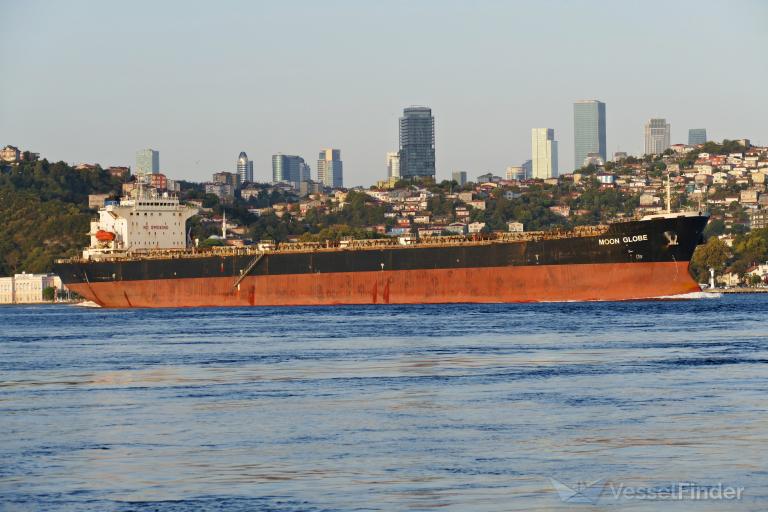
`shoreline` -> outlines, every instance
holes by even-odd
[[[715,288],[701,290],[704,292],[709,293],[719,293],[742,294],[768,293],[768,288],[741,287],[739,288]]]

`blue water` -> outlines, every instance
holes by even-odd
[[[768,510],[768,295],[744,295],[696,300],[663,302],[159,310],[102,310],[66,306],[0,307],[0,510],[438,510],[460,511],[559,510]],[[744,487],[741,500],[655,502],[613,497],[606,487],[596,506],[561,501],[550,477],[570,485],[603,479],[615,486],[662,487],[681,482]]]

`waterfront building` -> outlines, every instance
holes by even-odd
[[[585,161],[591,153],[597,153],[603,161],[607,161],[606,138],[606,116],[605,103],[595,100],[580,100],[574,103],[574,168],[578,169],[585,165]]]
[[[400,173],[403,178],[420,177],[435,177],[436,172],[435,165],[435,142],[434,119],[430,108],[421,106],[405,107],[403,115],[399,120],[400,164]]]
[[[0,278],[0,304],[18,304],[39,303],[46,302],[43,291],[47,288],[62,289],[62,284],[60,278],[54,274],[29,274],[23,272],[13,276]]]
[[[243,184],[247,182],[253,182],[253,161],[248,159],[246,152],[241,152],[238,158],[237,163],[237,174],[239,178],[239,182]]]
[[[688,145],[692,145],[706,144],[707,140],[706,128],[697,128],[695,129],[689,129],[688,140]]]
[[[298,189],[301,181],[308,181],[310,178],[310,169],[302,157],[294,155],[286,155],[279,153],[272,156],[272,165],[273,183],[286,183]]]
[[[548,128],[534,128],[531,133],[532,147],[532,173],[531,177],[535,179],[546,179],[558,176],[558,166],[557,143],[554,139],[554,129]]]
[[[452,180],[456,182],[460,186],[464,186],[467,182],[467,173],[464,171],[454,171],[452,174]]]
[[[343,164],[341,158],[339,149],[326,148],[320,151],[318,156],[317,171],[317,176],[318,182],[322,183],[325,187],[334,188],[343,188]],[[301,181],[309,181],[309,179]]]
[[[662,118],[652,118],[646,123],[644,131],[645,135],[645,150],[644,154],[650,155],[661,154],[670,147],[670,125]]]
[[[159,151],[147,148],[149,149],[138,150],[136,154],[136,158],[135,175],[143,175],[159,173]]]
[[[398,152],[387,152],[386,156],[387,168],[387,178],[401,178],[400,167],[400,156]]]

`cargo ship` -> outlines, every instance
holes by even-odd
[[[259,243],[251,246],[198,248],[187,238],[186,221],[198,212],[171,196],[152,193],[109,204],[99,210],[99,218],[91,223],[91,243],[78,258],[57,260],[55,270],[69,289],[105,308],[130,308],[376,304],[488,303],[560,301],[614,301],[669,297],[701,291],[689,272],[689,263],[709,218],[700,212],[667,212],[638,219],[563,231],[505,233],[483,236],[405,237],[377,240],[348,240],[318,243]]]

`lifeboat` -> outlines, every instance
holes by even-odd
[[[116,236],[115,233],[103,230],[98,230],[95,235],[96,239],[101,242],[109,242],[115,240]]]

